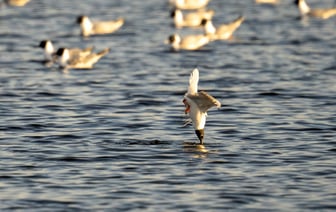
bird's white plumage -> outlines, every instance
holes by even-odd
[[[11,6],[21,7],[26,5],[30,0],[4,0],[4,3]]]
[[[245,17],[241,16],[229,23],[223,24],[217,27],[218,28],[215,27],[210,19],[204,21],[204,32],[213,40],[227,40],[231,38],[233,34],[240,26],[244,20],[244,18]]]
[[[209,36],[203,34],[193,35],[187,35],[183,37],[181,37],[177,34],[172,34],[174,35],[169,36],[168,40],[166,40],[166,43],[171,45],[172,49],[176,51],[181,50],[188,50],[190,51],[197,50],[208,44],[211,41]]]
[[[187,94],[194,95],[198,92],[198,87],[199,75],[199,71],[196,67],[192,72],[189,79],[189,85],[188,89]]]
[[[82,16],[78,17],[77,21],[80,25],[81,30],[81,34],[86,37],[87,37],[91,35],[96,35],[109,34],[113,33],[122,27],[124,23],[124,19],[120,18],[116,20],[104,21],[91,21],[88,16]]]
[[[60,48],[57,52],[56,54],[59,56],[59,60],[58,60],[60,67],[67,69],[92,69],[94,64],[96,63],[105,55],[110,51],[109,48],[107,48],[97,53],[91,52],[90,54],[73,58],[70,57],[70,54],[68,49],[64,48]]]
[[[188,27],[200,27],[203,19],[208,20],[209,20],[213,17],[214,13],[214,11],[212,10],[199,10],[195,12],[191,12],[184,14],[181,10],[177,9],[175,9],[172,13],[172,15],[175,27],[177,28]]]
[[[301,16],[306,17],[306,16],[318,18],[325,19],[327,19],[331,17],[336,16],[336,7],[328,8],[319,8],[311,9],[308,5],[305,0],[296,0],[295,2],[297,5],[301,14]]]
[[[215,107],[220,107],[221,103],[209,94],[204,91],[202,91],[198,92],[199,71],[196,67],[192,72],[189,79],[189,83],[188,90],[184,97],[183,101],[186,107],[185,112],[189,114],[193,126],[196,131],[200,131],[200,130],[204,132],[204,129],[206,121],[207,111],[212,107],[217,106]],[[203,138],[199,138],[201,143],[203,143]]]
[[[42,40],[40,43],[39,47],[43,48],[44,50],[44,54],[46,61],[51,63],[51,64],[57,60],[57,57],[54,46],[53,45],[51,40]],[[93,47],[88,47],[84,49],[76,48],[67,48],[69,51],[69,58],[73,58],[82,57],[89,55],[92,53]]]
[[[192,10],[204,8],[208,4],[210,0],[170,0],[170,4],[174,7],[179,9],[188,10]]]

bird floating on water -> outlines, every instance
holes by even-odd
[[[192,50],[197,50],[208,44],[211,41],[209,37],[203,34],[195,35],[187,35],[183,37],[177,34],[172,34],[174,35],[170,35],[166,41],[166,43],[171,45],[171,46],[174,51],[185,50],[194,51]]]
[[[60,67],[66,69],[92,69],[94,64],[96,63],[104,56],[111,51],[107,48],[97,53],[91,53],[88,55],[80,57],[71,58],[70,55],[69,50],[66,48],[59,48],[57,52],[56,53],[59,58],[58,62],[59,62]]]
[[[55,62],[57,59],[57,57],[54,46],[53,45],[51,40],[42,40],[39,45],[43,50],[44,48],[44,55],[46,62]],[[83,57],[88,55],[92,53],[93,47],[88,47],[84,49],[76,48],[68,48],[70,58]]]
[[[204,129],[206,121],[207,112],[211,107],[215,107],[219,108],[221,107],[221,103],[209,94],[204,91],[198,91],[199,72],[197,68],[192,71],[189,79],[189,83],[188,90],[184,97],[183,102],[185,105],[185,113],[189,115],[191,119],[193,127],[198,138],[201,144],[205,143],[204,142]]]
[[[30,0],[4,0],[4,1],[3,3],[7,5],[12,6],[21,7],[26,5]]]
[[[294,2],[298,7],[299,10],[302,17],[307,17],[305,16],[319,18],[323,19],[327,19],[331,17],[336,15],[336,7],[330,8],[321,8],[311,9],[308,5],[305,0],[295,0]]]
[[[280,0],[255,0],[255,3],[260,4],[278,4]]]
[[[170,4],[175,8],[185,10],[193,10],[200,9],[206,7],[210,0],[170,0]]]
[[[204,19],[202,22],[203,27],[204,25],[204,30],[205,34],[209,36],[211,39],[212,40],[227,40],[231,38],[233,34],[240,26],[244,20],[244,18],[245,17],[241,16],[239,17],[230,23],[220,25],[220,26],[216,28],[213,24],[211,20]]]
[[[77,23],[80,24],[81,31],[81,35],[85,37],[87,37],[93,35],[98,35],[109,34],[113,33],[122,27],[124,23],[124,19],[120,18],[116,20],[104,21],[96,21],[92,22],[89,18],[88,16],[79,16],[77,19]]]
[[[171,17],[173,18],[175,27],[177,28],[188,27],[197,27],[201,26],[202,20],[205,19],[207,20],[212,18],[215,12],[212,10],[199,10],[195,12],[190,12],[186,14],[183,14],[182,10],[176,9],[171,12]]]

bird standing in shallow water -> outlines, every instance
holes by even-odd
[[[207,111],[212,107],[217,107],[217,108],[221,107],[221,103],[209,94],[204,91],[198,91],[199,72],[197,68],[192,71],[189,80],[189,85],[188,90],[184,97],[183,102],[185,105],[185,113],[189,115],[192,121],[192,124],[195,130],[195,132],[201,144],[203,144],[204,138],[204,129],[206,121]]]

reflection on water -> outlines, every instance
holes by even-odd
[[[203,153],[209,153],[209,152],[204,145],[198,144],[199,143],[184,142],[183,145],[183,150],[186,152],[198,153],[202,153],[202,156],[199,157],[204,158],[202,157],[207,155]]]

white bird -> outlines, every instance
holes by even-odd
[[[331,17],[336,15],[336,7],[331,8],[327,8],[311,9],[308,5],[305,0],[295,0],[295,2],[294,2],[298,7],[302,17],[306,16],[318,18],[325,19],[327,19]]]
[[[56,59],[55,50],[51,41],[49,40],[44,40],[40,42],[39,47],[42,48],[43,48],[44,52],[44,56],[46,61],[48,62],[52,62]]]
[[[96,35],[109,34],[113,33],[119,29],[121,28],[124,23],[124,19],[120,18],[116,20],[106,21],[97,21],[93,22],[87,17],[89,16],[79,16],[77,19],[77,23],[80,24],[81,30],[81,35],[82,35],[86,37],[92,35]]]
[[[197,136],[200,141],[200,144],[203,144],[204,136],[204,129],[206,121],[207,111],[212,107],[217,107],[217,108],[221,107],[221,103],[213,97],[204,91],[198,92],[199,72],[197,68],[192,71],[189,80],[189,85],[188,90],[184,97],[183,102],[186,108],[185,111],[186,115],[188,112],[192,122],[192,124],[195,130]]]
[[[178,9],[187,10],[191,10],[200,9],[206,7],[210,0],[170,0],[170,4],[174,7]]]
[[[88,55],[82,57],[78,57],[72,58],[70,56],[69,50],[66,48],[60,48],[56,53],[59,58],[59,63],[61,68],[70,69],[90,69],[94,67],[92,66],[96,63],[105,55],[110,51],[109,48],[107,48],[97,53],[91,53]]]
[[[55,61],[57,58],[56,52],[51,40],[42,40],[38,46],[44,49],[44,55],[46,62],[55,62]],[[70,56],[70,58],[81,57],[91,54],[93,47],[88,47],[84,49],[76,48],[68,48]]]
[[[190,35],[184,36],[182,39],[178,34],[174,34],[170,36],[167,38],[166,43],[170,44],[173,50],[177,51],[182,50],[188,50],[192,51],[193,50],[197,50],[201,48],[207,44],[211,41],[209,37],[205,35],[202,34],[198,35]]]
[[[24,6],[31,0],[4,0],[4,2],[6,5],[20,7]]]
[[[255,3],[260,4],[278,4],[280,0],[255,0]]]
[[[204,30],[205,34],[209,36],[211,39],[212,40],[227,40],[231,38],[232,38],[233,33],[238,29],[244,20],[244,18],[245,17],[241,16],[229,23],[220,25],[220,26],[216,28],[213,24],[211,20],[206,20],[205,18],[202,22],[203,27],[204,25]]]
[[[172,11],[171,16],[173,18],[174,22],[176,28],[189,27],[197,27],[201,26],[202,20],[205,19],[212,19],[214,12],[213,10],[199,10],[195,12],[192,12],[185,14],[180,10],[178,9],[176,9]]]

